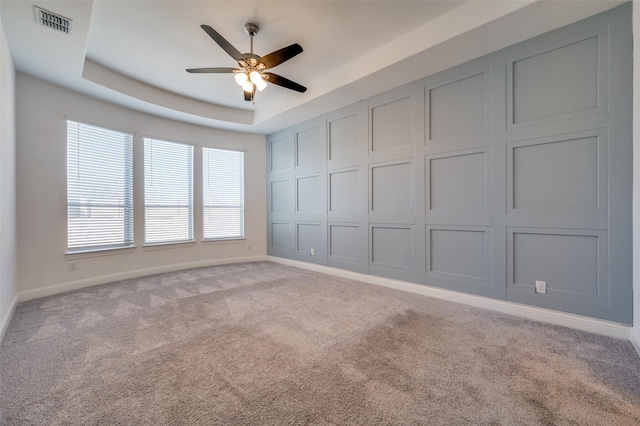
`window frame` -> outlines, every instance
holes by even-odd
[[[72,118],[65,118],[66,146],[66,213],[67,219],[66,224],[67,246],[66,255],[81,255],[85,253],[96,253],[130,249],[135,248],[135,228],[133,182],[133,170],[134,132]],[[116,149],[110,148],[114,152],[122,152],[122,164],[110,165],[110,168],[102,168],[102,176],[119,168],[123,168],[122,183],[122,203],[99,203],[70,201],[73,199],[72,192],[76,192],[75,197],[83,195],[81,185],[73,185],[71,176],[72,166],[70,159],[74,152],[78,155],[77,168],[81,167],[79,158],[82,147],[80,132],[83,127],[88,131],[92,131],[99,135],[85,139],[85,145],[99,141],[103,141],[108,137],[118,136],[122,137],[122,146]],[[72,219],[72,207],[80,211],[83,207],[88,209],[95,208],[122,208],[122,242],[110,244],[98,243],[71,246]],[[77,134],[75,140],[71,140],[71,134],[70,130],[72,126],[77,126]],[[72,142],[77,145],[76,151],[72,152],[71,146]],[[95,198],[106,197],[108,190]],[[111,133],[100,137],[99,132]],[[94,227],[93,234],[98,227]],[[95,168],[89,170],[95,171]]]
[[[245,239],[245,158],[245,150],[224,148],[212,146],[201,146],[201,155],[202,177],[201,181],[202,187],[201,193],[202,197],[202,204],[201,208],[202,218],[202,242],[209,242],[234,241]],[[241,155],[241,203],[234,205],[220,205],[216,207],[207,203],[206,188],[206,184],[205,180],[207,176],[204,169],[212,163],[206,164],[204,158],[210,158],[209,154],[205,155],[205,150],[214,151],[221,151],[231,153],[236,153]],[[237,235],[227,235],[219,237],[207,237],[207,210],[212,210],[217,208],[230,209],[240,209],[240,215],[239,225],[240,233]]]
[[[142,193],[143,217],[143,246],[149,248],[176,245],[188,245],[195,242],[195,220],[194,216],[195,210],[194,184],[195,166],[195,146],[190,143],[177,141],[164,138],[159,138],[147,136],[142,138],[142,161],[143,189]],[[162,144],[169,144],[187,148],[189,156],[188,161],[190,169],[188,175],[189,181],[188,186],[188,198],[190,202],[187,204],[174,204],[170,203],[153,205],[152,207],[160,209],[165,208],[186,208],[188,212],[187,223],[187,239],[176,239],[157,241],[148,241],[148,233],[149,226],[148,211],[149,205],[147,202],[148,197],[147,164],[148,157],[147,142],[158,142]]]

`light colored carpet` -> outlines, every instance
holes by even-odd
[[[17,308],[0,348],[0,424],[165,425],[331,425],[467,425],[640,425],[640,362],[630,343],[303,270],[266,262],[210,267],[129,280],[22,303]]]

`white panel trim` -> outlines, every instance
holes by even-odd
[[[12,317],[19,298],[19,294],[16,294],[11,302],[7,311],[4,316],[0,321],[0,342],[1,342],[8,327],[8,325]]]
[[[536,307],[448,290],[391,279],[344,270],[271,256],[267,256],[267,260],[278,263],[373,284],[427,296],[513,315],[533,320],[566,327],[625,340],[630,340],[632,336],[632,331],[631,327],[613,322],[542,308]],[[640,337],[636,331],[634,346],[640,355]]]
[[[638,355],[639,357],[640,355],[640,328],[636,327],[630,329],[630,340],[632,344]]]
[[[20,291],[16,299],[21,302],[48,296],[97,285],[145,276],[194,268],[237,263],[268,261],[267,256],[252,256],[250,257],[239,257],[233,258],[213,259],[154,267],[98,276],[46,286],[37,289]]]

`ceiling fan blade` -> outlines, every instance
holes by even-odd
[[[266,81],[298,92],[304,93],[307,89],[307,88],[299,84],[279,75],[268,72],[262,72],[263,77],[266,77]]]
[[[237,61],[245,58],[243,54],[241,53],[234,47],[223,37],[211,27],[207,25],[201,25],[201,27],[214,41],[232,57]]]
[[[227,68],[221,67],[223,68],[198,68],[186,69],[187,72],[192,73],[232,73],[235,71],[240,71],[240,69],[232,68]]]
[[[272,68],[286,61],[303,52],[303,48],[298,44],[296,43],[278,50],[266,55],[261,58],[261,62],[265,65],[267,69]]]

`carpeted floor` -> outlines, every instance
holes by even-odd
[[[17,308],[0,348],[0,425],[113,425],[299,425],[303,424],[342,425],[640,425],[640,361],[630,343],[303,270],[265,262],[196,269],[129,280],[22,303]]]

